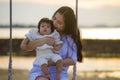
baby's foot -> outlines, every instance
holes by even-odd
[[[50,80],[50,75],[48,74],[46,74],[46,78],[49,80]]]

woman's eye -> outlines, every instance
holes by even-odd
[[[40,26],[43,28],[45,26]]]
[[[49,26],[46,27],[49,28]]]
[[[54,17],[53,20],[56,20],[56,17]]]

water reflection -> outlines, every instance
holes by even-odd
[[[83,39],[120,39],[120,28],[81,28],[81,34]],[[25,38],[24,34],[29,30],[32,28],[13,28],[12,32],[13,31],[12,37],[13,35],[13,38]],[[0,28],[0,34],[2,34],[0,37],[1,38],[9,38],[9,28]]]
[[[82,35],[82,38],[85,39],[120,39],[120,28],[81,28],[82,33],[81,31]]]

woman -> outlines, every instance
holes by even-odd
[[[82,43],[81,43],[79,31],[76,23],[76,18],[74,12],[70,7],[64,6],[60,8],[54,13],[54,14],[52,18],[53,22],[54,25],[56,30],[60,33],[61,39],[63,42],[63,43],[59,51],[59,55],[62,57],[63,61],[63,68],[61,73],[60,76],[61,79],[59,80],[68,80],[68,74],[67,72],[70,65],[75,65],[77,61],[82,62]],[[29,40],[28,39],[24,39],[21,44],[21,49],[24,50],[31,51],[29,50],[34,50],[37,46],[42,45],[46,43],[50,45],[54,45],[55,40],[53,38],[47,37],[45,38],[36,40],[29,42]],[[33,64],[33,67],[30,72],[30,80],[49,80],[47,79],[45,78],[43,73],[42,73],[40,68],[37,63],[36,60],[35,60]],[[56,80],[55,79],[56,70],[55,63],[50,60],[48,61],[49,65],[50,80]],[[59,48],[60,47],[56,45],[55,48]]]

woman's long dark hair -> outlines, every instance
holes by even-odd
[[[82,52],[82,45],[80,37],[80,33],[78,28],[77,25],[76,17],[72,8],[65,6],[64,6],[60,8],[54,13],[53,18],[57,12],[61,14],[62,15],[63,15],[65,22],[65,28],[63,32],[63,33],[67,35],[71,35],[77,46],[77,60],[80,62],[82,62],[83,57]]]

